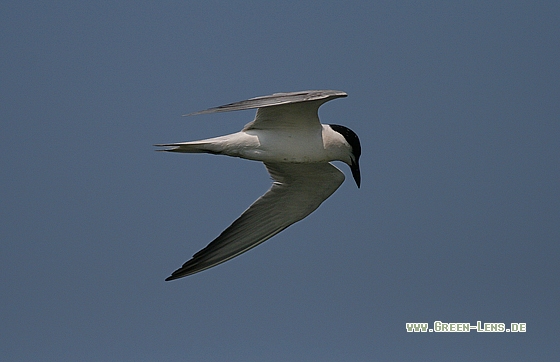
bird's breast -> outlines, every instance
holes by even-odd
[[[246,132],[253,141],[250,146],[239,148],[240,157],[265,162],[281,162],[302,163],[325,162],[330,161],[329,154],[325,148],[323,142],[320,132],[305,132],[301,131],[295,132],[286,131],[250,130]]]

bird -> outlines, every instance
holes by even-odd
[[[361,147],[358,135],[345,126],[319,123],[318,107],[331,100],[348,96],[345,92],[332,90],[310,90],[296,92],[276,93],[266,96],[261,96],[192,113],[187,116],[252,109],[257,109],[255,118],[238,132],[209,139],[177,143],[156,144],[158,151],[185,153],[204,153],[229,156],[263,162],[273,181],[271,188],[259,198],[216,238],[164,280],[169,281],[185,277],[205,270],[227,261],[257,246],[313,212],[338,189],[345,179],[344,174],[331,161],[341,161],[349,165],[355,183],[359,189],[361,181],[359,162]]]

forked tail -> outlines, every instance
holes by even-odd
[[[153,146],[160,147],[164,147],[164,149],[159,149],[155,151],[175,152],[186,153],[205,153],[218,154],[221,152],[216,149],[216,145],[206,141],[194,141],[192,142],[173,143],[167,144],[156,144]]]

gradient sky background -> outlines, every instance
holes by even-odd
[[[433,1],[295,1],[85,2],[3,1],[0,5],[0,163],[0,281],[0,360],[5,361],[239,361],[548,360],[559,355],[560,285],[560,4],[556,1]],[[185,141],[235,132],[254,117],[254,110],[184,118],[183,114],[260,95],[310,89],[338,89],[350,94],[321,107],[321,122],[344,124],[361,136],[362,189],[357,189],[345,164],[337,163],[348,179],[315,213],[250,252],[202,273],[170,283],[163,279],[221,232],[271,184],[263,164],[229,157],[157,153],[152,144]],[[406,333],[405,322],[451,322],[526,322],[527,333]]]

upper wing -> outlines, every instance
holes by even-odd
[[[345,97],[348,95],[345,92],[332,90],[312,90],[310,91],[305,91],[281,93],[277,93],[270,95],[257,97],[242,101],[228,104],[188,114],[188,116],[193,115],[232,111],[274,106],[293,103],[319,100],[323,100],[323,103],[329,100],[341,97]]]
[[[243,130],[255,129],[294,128],[319,128],[318,108],[324,103],[333,99],[347,96],[346,92],[331,90],[313,90],[311,91],[306,91],[283,93],[276,93],[271,95],[258,97],[205,110],[189,114],[193,115],[241,110],[258,108],[255,120],[246,125]]]
[[[304,218],[312,212],[340,186],[344,180],[344,174],[334,166],[329,163],[303,164],[276,163],[265,163],[266,166],[274,181],[272,187],[262,196],[258,199],[236,220],[213,241],[207,246],[196,254],[179,269],[174,272],[166,280],[173,280],[199,272],[224,262],[260,244],[294,223]]]

